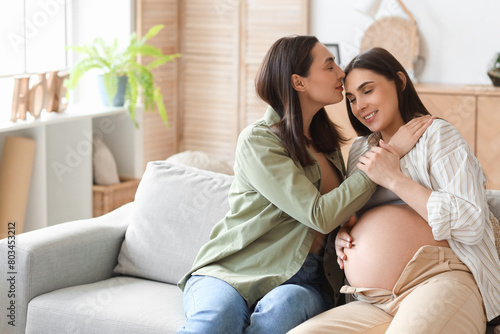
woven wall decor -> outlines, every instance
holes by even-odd
[[[360,52],[362,52],[374,47],[383,47],[394,55],[402,64],[408,70],[413,70],[420,51],[420,40],[418,35],[416,23],[401,17],[389,16],[377,20],[367,28],[361,42]]]

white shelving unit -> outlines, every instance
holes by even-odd
[[[120,175],[132,177],[142,177],[142,138],[141,127],[136,128],[124,108],[105,108],[97,106],[74,106],[61,113],[43,113],[39,119],[28,119],[24,121],[0,123],[0,157],[3,150],[3,144],[6,136],[20,136],[34,139],[36,143],[36,150],[24,227],[25,232],[63,222],[92,217],[92,193],[93,177],[92,154],[92,137],[101,136],[115,157]],[[138,109],[137,120],[141,119],[141,108]]]

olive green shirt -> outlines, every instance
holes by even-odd
[[[190,271],[179,281],[179,286],[182,290],[188,278],[192,275],[206,275],[215,277],[225,281],[239,291],[250,307],[258,300],[274,288],[282,284],[298,272],[310,250],[316,230],[327,235],[366,203],[377,186],[364,173],[358,172],[347,179],[338,187],[323,195],[320,194],[321,178],[319,163],[304,167],[292,159],[279,138],[269,128],[279,121],[279,116],[272,108],[268,108],[264,117],[242,131],[237,142],[234,170],[235,176],[228,195],[230,210],[226,216],[214,226],[210,236],[210,241],[201,248]],[[325,155],[344,179],[345,167],[340,151]]]

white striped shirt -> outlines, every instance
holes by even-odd
[[[448,241],[451,249],[471,271],[477,283],[483,298],[487,319],[491,320],[500,314],[500,262],[496,248],[494,235],[485,192],[486,177],[478,161],[468,145],[456,128],[444,120],[435,119],[412,150],[399,161],[403,174],[432,191],[431,195],[427,203],[428,221],[435,239]],[[348,176],[357,170],[356,165],[360,156],[369,149],[369,136],[356,138],[350,149],[348,164]]]

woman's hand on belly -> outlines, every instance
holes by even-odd
[[[335,246],[338,264],[341,269],[344,269],[344,261],[348,258],[344,252],[344,248],[352,248],[352,238],[349,233],[352,229],[356,223],[356,216],[352,215],[348,222],[344,223],[339,231],[336,236],[335,242]]]

